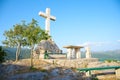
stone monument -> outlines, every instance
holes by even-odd
[[[36,53],[40,54],[39,58],[42,59],[44,58],[44,52],[47,51],[49,53],[61,53],[61,51],[56,44],[52,39],[48,39],[50,40],[42,40],[37,46],[35,50],[36,50]],[[45,24],[45,29],[46,33],[49,33],[47,34],[51,36],[50,33],[50,20],[51,20],[55,21],[56,19],[56,17],[50,15],[50,8],[46,8],[46,13],[40,12],[39,11],[39,15],[45,18],[46,19]]]
[[[56,17],[50,15],[50,8],[46,8],[46,13],[40,12],[39,11],[39,15],[45,18],[46,19],[45,24],[45,30],[50,36],[50,20],[51,20],[55,21],[56,19]]]

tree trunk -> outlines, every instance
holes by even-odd
[[[32,45],[31,50],[31,67],[33,67],[33,53],[34,45]]]
[[[21,48],[21,45],[19,41],[18,44],[16,52],[16,61],[20,60],[19,59],[20,52]]]

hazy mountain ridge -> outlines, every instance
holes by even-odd
[[[99,60],[104,61],[102,60],[111,59],[120,60],[120,48],[119,50],[105,51],[98,51],[94,52],[96,51],[91,51],[91,53],[92,57],[97,58],[99,58]],[[7,54],[6,59],[9,60],[15,60],[16,48],[9,48],[3,47],[3,48]],[[30,49],[24,48],[22,48],[20,55],[20,59],[23,59],[30,58]],[[82,56],[84,59],[85,55],[85,52],[82,52]]]
[[[15,60],[16,54],[16,48],[4,47],[3,46],[3,50],[7,53],[7,56],[4,58],[7,60]],[[19,58],[22,59],[30,58],[30,49],[24,48],[22,48],[20,54]]]
[[[120,60],[120,50],[110,50],[108,51],[101,51],[91,52],[93,57],[98,58],[103,61],[103,60],[107,59],[111,59]]]

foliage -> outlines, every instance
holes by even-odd
[[[9,47],[17,47],[16,54],[16,61],[18,61],[21,49],[22,44],[24,47],[26,45],[26,41],[24,39],[25,35],[24,37],[24,32],[26,28],[25,22],[22,22],[22,24],[19,24],[13,25],[13,29],[11,29],[7,31],[4,32],[4,36],[6,37],[6,40],[3,41],[3,45],[4,44]]]
[[[108,59],[106,60],[104,61],[106,62],[110,62],[108,63],[114,62],[118,62],[118,60],[112,59]]]
[[[92,77],[91,80],[100,80],[96,77]]]
[[[34,44],[38,43],[42,40],[46,40],[50,38],[50,36],[46,33],[45,32],[45,31],[41,29],[39,25],[37,24],[38,22],[36,20],[32,19],[32,21],[28,24],[24,34],[26,40],[29,46],[33,45]]]
[[[32,18],[31,24],[30,22],[27,26],[27,30],[26,28],[24,35],[26,38],[25,38],[28,43],[29,46],[31,46],[31,66],[33,66],[33,56],[32,58],[33,54],[33,51],[35,44],[39,43],[40,41],[45,39],[46,40],[50,38],[50,36],[46,33],[44,33],[46,32],[39,27],[41,26],[38,26],[37,21],[33,19]]]
[[[35,72],[33,71],[38,71],[38,69],[32,66],[31,66],[29,70]]]
[[[27,26],[23,23],[21,24],[19,24],[13,25],[13,28],[9,30],[4,32],[4,34],[3,35],[7,38],[3,41],[3,45],[4,44],[9,47],[15,47],[19,44],[17,43],[21,43],[25,44],[24,41],[25,43],[24,39],[24,35],[23,34],[26,27],[24,26]]]
[[[5,60],[6,52],[3,50],[1,46],[0,47],[0,63],[4,62]]]
[[[17,47],[16,54],[16,60],[17,62],[20,54],[21,48],[21,46],[26,46],[31,47],[31,57],[33,52],[34,46],[34,45],[38,43],[42,40],[46,40],[50,38],[50,37],[45,31],[40,28],[40,26],[38,26],[37,21],[35,19],[31,19],[33,20],[28,24],[26,24],[24,20],[22,23],[23,24],[17,24],[12,27],[14,28],[4,32],[4,36],[7,38],[3,41],[3,44],[7,45],[5,46],[13,47]]]

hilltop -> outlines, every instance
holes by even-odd
[[[85,74],[77,71],[76,68],[69,68],[61,66],[56,64],[52,64],[47,62],[43,60],[38,60],[38,59],[33,63],[38,64],[40,65],[34,65],[34,67],[30,67],[30,59],[22,59],[17,62],[9,61],[2,64],[0,64],[0,79],[3,80],[88,80],[88,78],[91,80],[96,78],[94,75],[94,77],[86,77]],[[113,65],[117,66],[119,65],[120,67],[120,63],[112,62],[111,63],[107,62],[92,62],[87,65],[87,67],[92,67],[109,66],[113,66]],[[99,79],[104,80],[104,79],[107,80],[115,80],[115,75],[113,74],[108,74],[106,75],[98,76]],[[108,73],[109,71],[113,72],[113,70],[111,71],[112,70],[107,70]],[[102,71],[97,71],[94,73],[98,73]],[[104,71],[101,72],[106,72],[106,70]]]

